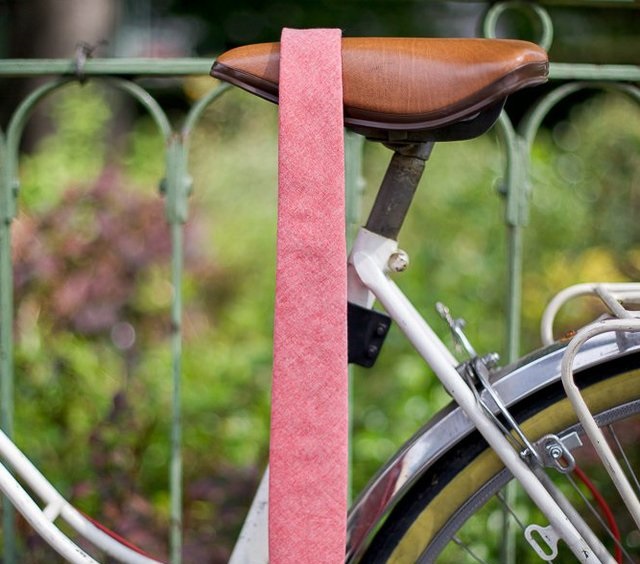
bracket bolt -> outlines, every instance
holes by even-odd
[[[409,263],[409,257],[406,251],[398,250],[391,254],[388,260],[388,266],[391,271],[396,272],[403,272],[408,267]]]
[[[499,363],[500,359],[500,355],[494,352],[486,355],[481,358],[484,363],[489,369],[497,367]]]
[[[552,444],[547,447],[547,451],[550,456],[554,459],[558,459],[562,457],[564,453],[562,448],[558,445],[556,444]]]

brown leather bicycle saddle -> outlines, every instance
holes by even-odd
[[[378,38],[342,38],[345,126],[376,133],[445,131],[465,121],[471,122],[492,108],[492,124],[506,97],[519,89],[546,81],[548,66],[547,55],[543,49],[531,43],[517,40],[474,39]],[[235,48],[221,55],[214,63],[211,74],[277,104],[279,73],[279,43],[264,43]],[[454,136],[464,138],[475,135]]]

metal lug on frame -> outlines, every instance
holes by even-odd
[[[404,271],[408,268],[409,264],[409,255],[405,251],[398,249],[389,256],[388,262],[388,266],[391,271],[399,273]]]

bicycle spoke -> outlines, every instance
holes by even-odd
[[[511,515],[519,527],[524,532],[526,528],[517,515],[513,509],[505,498],[503,492],[497,492],[496,496],[505,510]]]
[[[511,525],[509,512],[504,506],[502,509],[502,515],[503,537],[500,546],[500,560],[501,564],[516,564],[516,535],[515,531]],[[501,492],[509,505],[517,499],[517,484],[512,481]]]
[[[504,495],[504,490],[497,493],[495,497],[499,500],[505,512],[510,515],[520,528],[524,534],[526,527],[519,518]],[[549,562],[554,562],[554,560],[549,560]]]
[[[481,564],[489,564],[479,556],[465,543],[461,539],[456,536],[455,535],[452,539],[455,544],[457,545],[468,554],[477,562]]]
[[[615,536],[600,514],[600,513],[586,497],[570,474],[567,474],[566,476],[571,485],[578,495],[579,495],[583,502],[615,545],[619,547],[626,559],[630,562],[634,562],[634,561],[622,544]]]
[[[610,432],[615,443],[635,484],[637,490],[640,492],[640,483],[635,472],[634,471],[618,437],[612,425],[608,425],[607,427]]]

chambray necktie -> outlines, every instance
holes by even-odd
[[[346,309],[346,254],[345,231],[343,111],[341,52],[341,31],[336,29],[284,30],[281,36],[279,94],[279,178],[277,254],[269,493],[269,555],[271,564],[336,564],[344,561],[346,534],[348,403]]]

